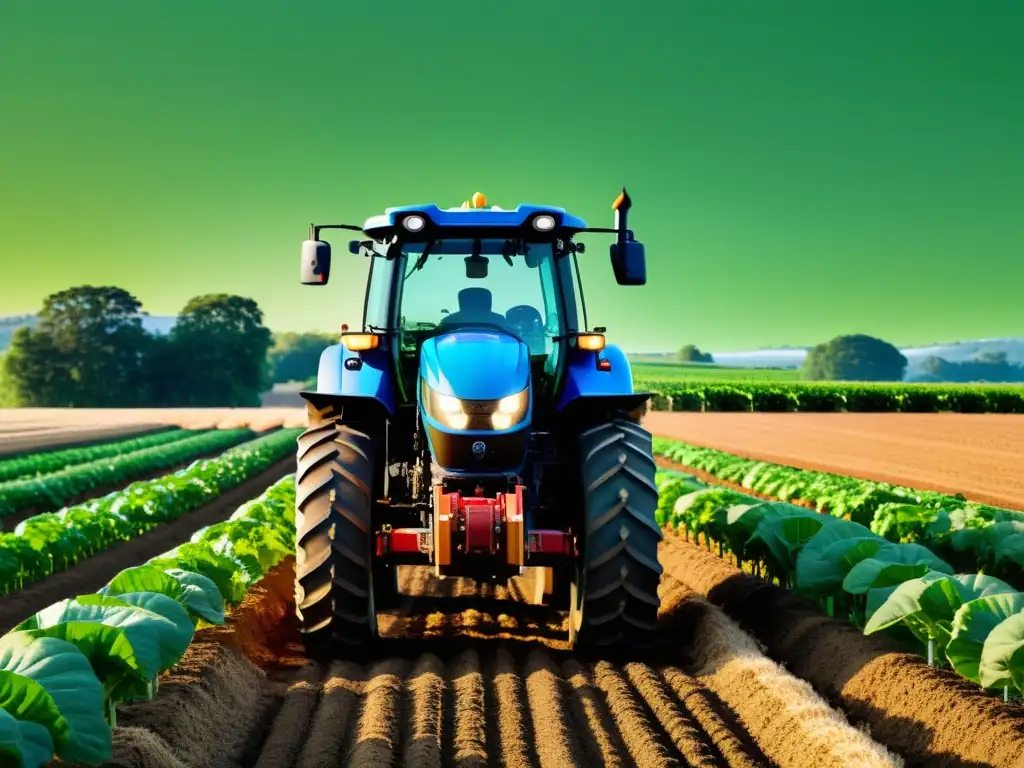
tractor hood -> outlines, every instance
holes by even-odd
[[[442,394],[468,400],[494,400],[518,393],[529,385],[530,359],[528,347],[511,335],[490,329],[466,329],[451,332],[429,339],[422,344],[420,370],[421,376],[430,388]]]

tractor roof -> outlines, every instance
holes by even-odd
[[[362,229],[368,236],[378,239],[385,237],[403,217],[411,213],[419,214],[429,220],[432,230],[446,230],[449,237],[456,236],[455,230],[466,228],[469,237],[471,232],[476,236],[487,230],[494,230],[493,237],[501,237],[503,230],[521,230],[535,215],[548,214],[554,217],[561,231],[577,232],[586,229],[585,221],[566,212],[564,208],[521,203],[514,210],[504,210],[496,206],[448,208],[443,209],[432,203],[427,204],[386,208],[385,214],[367,218]]]

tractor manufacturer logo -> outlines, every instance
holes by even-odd
[[[486,444],[482,441],[477,441],[472,444],[471,449],[473,456],[478,460],[483,458],[486,452]]]

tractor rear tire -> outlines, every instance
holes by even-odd
[[[378,635],[372,580],[372,529],[371,518],[375,462],[371,435],[338,423],[330,408],[320,411],[310,409],[310,426],[298,439],[296,486],[296,607],[306,651],[315,656],[330,654],[336,645],[361,646],[372,642]]]
[[[664,535],[654,519],[658,502],[651,434],[628,419],[618,419],[582,432],[580,439],[584,518],[581,560],[577,566],[570,597],[570,641],[575,648],[646,648],[655,646],[659,605],[658,588],[662,571],[658,558],[658,546]]]

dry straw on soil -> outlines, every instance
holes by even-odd
[[[824,616],[816,607],[771,584],[745,574],[715,556],[691,544],[678,535],[667,534],[661,557],[665,572],[721,607],[765,645],[767,653],[832,701],[837,701],[853,721],[864,723],[872,735],[916,765],[1024,768],[1024,712],[1019,705],[1005,703],[984,693],[950,671],[928,666],[917,656],[892,651],[880,640],[865,636],[847,623]]]

